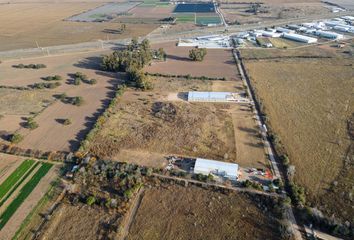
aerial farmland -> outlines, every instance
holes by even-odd
[[[147,239],[185,240],[194,239],[276,239],[291,240],[314,239],[353,239],[353,152],[354,121],[353,92],[354,13],[348,1],[290,0],[239,1],[103,0],[0,0],[0,240],[91,239],[120,239],[124,240]]]

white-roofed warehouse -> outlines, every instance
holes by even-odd
[[[188,92],[188,101],[195,102],[231,102],[244,103],[248,103],[249,101],[247,98],[243,97],[238,93],[226,92],[201,92],[191,91],[193,92]]]
[[[228,178],[232,180],[237,180],[238,176],[238,168],[239,168],[238,164],[218,161],[199,158],[197,158],[196,161],[194,169],[194,173],[197,174],[202,174],[207,175],[212,174],[223,177]]]

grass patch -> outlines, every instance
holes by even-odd
[[[216,24],[221,24],[221,18],[220,20],[219,16],[197,16],[196,23],[201,25]]]
[[[20,166],[18,166],[14,172],[0,185],[0,199],[2,199],[10,190],[16,183],[30,168],[34,163],[36,161],[32,160],[24,160],[26,161],[22,162]]]
[[[193,22],[194,24],[195,20],[195,15],[193,14],[178,14],[173,16],[176,18],[176,21],[181,23],[188,22]]]
[[[39,169],[31,179],[23,186],[18,195],[10,204],[0,217],[0,230],[2,229],[16,211],[21,205],[24,201],[34,189],[43,177],[46,175],[53,165],[49,163],[42,163],[41,167]]]

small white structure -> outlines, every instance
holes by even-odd
[[[342,36],[344,35],[340,34],[334,32],[326,31],[317,30],[319,31],[315,31],[314,34],[321,37],[333,39],[341,39],[344,37]]]
[[[244,103],[249,103],[249,100],[238,93],[226,92],[201,92],[191,91],[193,92],[188,92],[188,101],[193,102],[225,102]]]
[[[284,33],[283,36],[284,38],[300,42],[309,43],[316,43],[318,39],[310,37],[298,34],[288,33]]]
[[[194,168],[194,173],[197,174],[202,174],[207,175],[212,174],[223,177],[233,180],[237,180],[238,176],[238,171],[239,167],[238,164],[218,161],[199,158],[197,158],[196,161]]]
[[[178,46],[187,47],[191,47],[208,48],[212,49],[225,48],[231,48],[230,40],[230,36],[218,35],[211,35],[207,36],[202,36],[194,38],[179,39]]]

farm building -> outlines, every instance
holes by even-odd
[[[303,35],[297,34],[288,33],[284,33],[283,36],[284,38],[300,42],[309,43],[313,43],[317,42],[317,39],[316,38],[308,37]]]
[[[286,28],[281,27],[277,27],[276,30],[277,32],[284,33],[294,33],[294,30],[293,30]]]
[[[188,92],[188,101],[193,102],[228,102],[243,103],[247,103],[249,102],[247,98],[243,97],[239,94],[238,93],[224,92],[199,92],[191,91],[193,92]]]
[[[202,174],[207,175],[212,174],[223,177],[228,178],[232,180],[237,180],[238,176],[238,164],[218,161],[199,158],[197,158],[196,161],[194,168],[194,173],[197,174]]]
[[[341,39],[344,37],[342,36],[344,35],[333,32],[327,31],[322,31],[318,30],[320,31],[316,31],[314,34],[321,37],[333,39]]]
[[[230,42],[230,38],[229,36],[217,35],[212,35],[208,36],[205,36],[193,38],[185,39],[179,39],[178,46],[187,47],[191,47],[208,48],[212,49],[225,48],[231,48]]]

